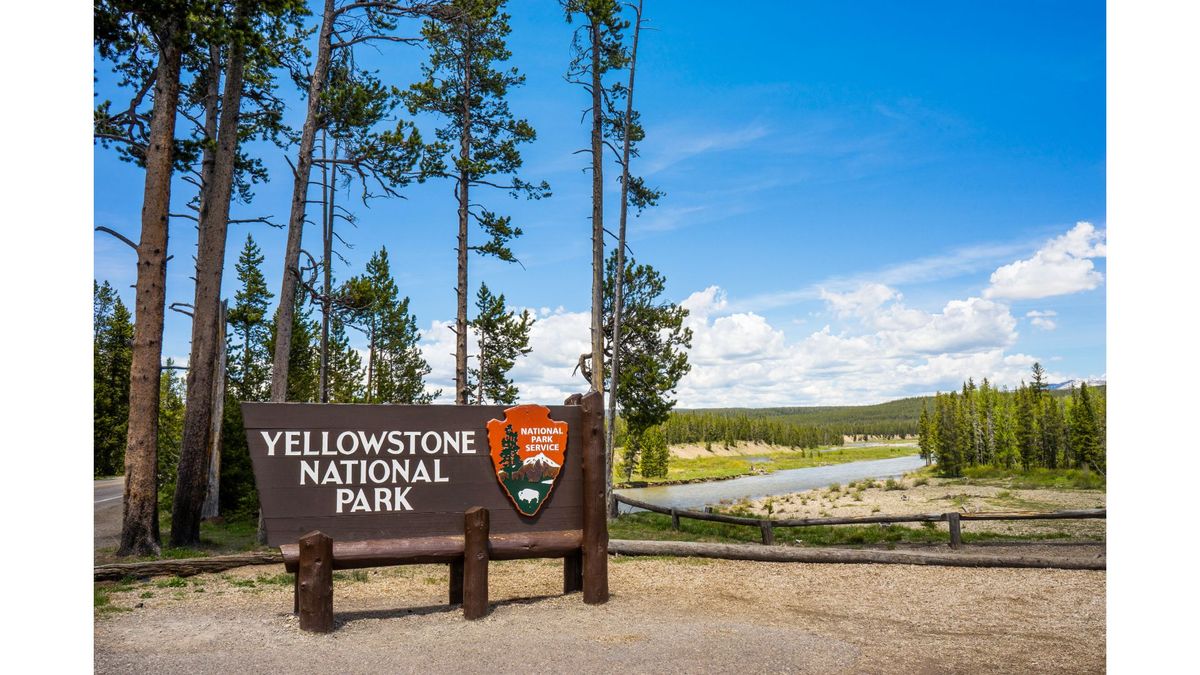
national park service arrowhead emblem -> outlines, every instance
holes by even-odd
[[[487,423],[490,451],[498,481],[520,514],[530,517],[534,516],[548,499],[565,461],[568,426],[566,422],[551,421],[549,408],[539,405],[521,405],[506,409],[504,420],[491,420]]]

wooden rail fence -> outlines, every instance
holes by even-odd
[[[767,545],[775,544],[775,528],[839,525],[886,524],[918,522],[948,522],[951,548],[958,548],[962,545],[961,521],[1011,520],[1102,519],[1106,519],[1106,509],[1070,510],[1051,512],[992,512],[964,513],[956,512],[877,516],[803,518],[797,519],[765,519],[665,507],[638,500],[614,493],[614,501],[647,511],[671,516],[673,530],[679,530],[681,518],[754,527],[760,528],[762,544]]]

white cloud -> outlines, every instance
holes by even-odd
[[[1057,312],[1050,310],[1031,310],[1024,315],[1031,320],[1030,323],[1034,326],[1048,331],[1056,329],[1056,322],[1051,318],[1057,316]]]
[[[655,131],[650,137],[659,139],[654,145],[655,150],[646,158],[646,174],[654,174],[682,161],[710,152],[740,149],[766,136],[769,131],[765,126],[755,123],[736,129],[710,130],[701,131],[694,128],[687,128],[675,121],[671,126]]]
[[[1103,282],[1103,275],[1095,269],[1092,258],[1106,257],[1106,231],[1097,229],[1089,222],[1079,222],[1070,231],[1049,241],[1030,258],[1016,261],[998,268],[992,273],[989,286],[984,292],[985,298],[1018,299],[1034,299],[1074,293],[1094,289]]]
[[[1006,304],[983,297],[950,300],[933,312],[907,307],[900,292],[884,284],[866,284],[844,292],[822,291],[828,311],[845,321],[838,331],[828,325],[795,339],[756,312],[735,311],[722,288],[713,286],[691,293],[681,304],[691,312],[685,323],[694,333],[689,358],[693,370],[679,384],[677,395],[680,407],[707,407],[862,404],[959,388],[964,377],[986,378],[999,385],[1016,386],[1027,374],[1036,357],[1008,352],[1017,339],[1017,321]],[[559,309],[542,308],[531,332],[532,354],[519,360],[512,373],[524,402],[556,402],[588,387],[581,375],[572,372],[581,354],[589,350],[589,313]],[[423,333],[422,348],[434,371],[429,384],[444,389],[444,400],[453,389],[453,335],[447,322],[435,322]],[[1051,312],[1030,312],[1030,320],[1050,320]],[[1050,373],[1052,381],[1069,379],[1068,374]]]
[[[580,355],[590,350],[590,314],[585,312],[566,312],[561,306],[553,310],[540,307],[530,333],[531,354],[518,359],[510,375],[519,387],[521,401],[559,403],[572,393],[586,391],[587,383],[580,374],[571,375]],[[455,336],[452,330],[453,321],[433,321],[428,329],[422,330],[420,345],[422,353],[432,370],[426,381],[428,390],[442,389],[442,394],[437,403],[452,403],[454,391],[454,368]],[[474,336],[469,338],[469,354],[474,352]]]
[[[722,316],[711,307],[729,306],[719,288],[711,287],[689,297],[685,304],[700,310],[688,320],[693,331],[692,370],[679,385],[679,402],[684,407],[735,406],[761,406],[868,403],[959,387],[964,376],[986,377],[1000,384],[1016,385],[1026,375],[1035,357],[1005,352],[1017,339],[1017,321],[1005,304],[979,297],[948,301],[938,312],[926,312],[904,306],[900,292],[881,284],[866,284],[844,293],[822,291],[829,310],[841,318],[849,319],[852,330],[836,332],[829,326],[789,343],[783,331],[751,311]]]

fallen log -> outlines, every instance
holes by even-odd
[[[630,540],[611,540],[608,548],[610,555],[700,557],[721,559],[775,562],[831,563],[850,564],[861,563],[1013,568],[1049,568],[1079,570],[1106,570],[1105,559],[1045,558],[967,554],[933,553],[909,551],[858,549],[823,549],[776,546],[690,542]]]
[[[264,551],[238,554],[186,559],[170,559],[129,563],[117,563],[94,566],[94,581],[117,580],[126,577],[178,576],[183,577],[205,573],[218,572],[244,566],[283,563],[283,556],[277,551]]]

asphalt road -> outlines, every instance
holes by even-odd
[[[94,546],[96,551],[105,548],[116,548],[119,544],[122,513],[122,501],[124,486],[124,477],[94,481]]]

